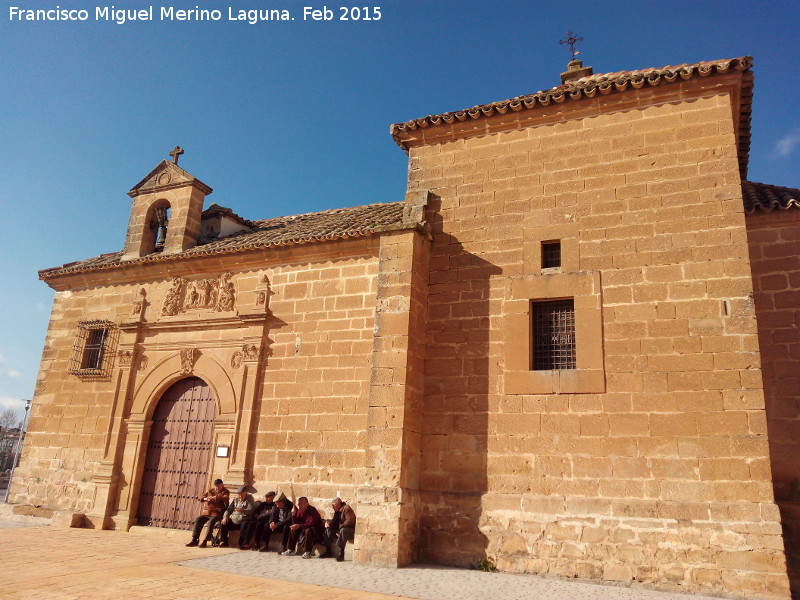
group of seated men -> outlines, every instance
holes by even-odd
[[[332,500],[333,518],[325,521],[317,509],[310,505],[306,497],[298,498],[296,507],[283,493],[268,492],[263,502],[256,503],[252,495],[247,492],[246,486],[239,487],[234,498],[230,501],[230,493],[221,479],[216,479],[212,488],[198,498],[204,505],[203,513],[196,518],[191,541],[185,546],[205,548],[212,539],[215,523],[220,522],[220,547],[229,547],[229,531],[239,530],[239,549],[267,552],[271,536],[279,534],[281,540],[279,553],[284,556],[299,554],[304,558],[311,558],[315,545],[320,544],[323,548],[319,554],[320,558],[332,556],[331,546],[334,542],[341,549],[335,560],[343,561],[346,543],[354,540],[356,517],[354,510],[338,497]],[[208,524],[207,534],[201,543],[200,538],[203,527]]]

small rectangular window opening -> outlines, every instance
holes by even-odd
[[[95,377],[106,375],[109,367],[108,352],[113,353],[116,338],[113,334],[116,330],[111,322],[103,320],[83,321],[78,323],[78,328],[69,363],[68,372],[83,377]]]
[[[89,331],[83,351],[83,355],[81,363],[81,369],[99,369],[102,367],[103,357],[105,350],[105,342],[108,331],[107,329],[94,329]]]
[[[541,258],[542,268],[554,268],[561,267],[561,244],[560,240],[552,240],[550,241],[543,241],[541,244]]]
[[[531,303],[532,329],[532,370],[549,370],[576,369],[575,323],[574,300],[570,298],[562,300],[541,302],[535,301]]]

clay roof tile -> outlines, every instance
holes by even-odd
[[[253,221],[251,231],[238,233],[204,243],[177,254],[152,254],[134,260],[122,261],[123,252],[112,253],[39,271],[39,278],[45,279],[62,274],[112,268],[123,265],[176,259],[298,244],[316,243],[339,239],[368,236],[390,231],[416,228],[420,224],[404,219],[404,202],[395,202],[336,209],[313,213]]]
[[[752,214],[760,212],[770,212],[776,210],[787,210],[800,208],[800,189],[791,188],[747,181],[743,181],[742,186],[744,209],[747,214]]]
[[[513,111],[534,110],[538,106],[548,106],[553,102],[578,101],[595,96],[598,90],[603,94],[626,91],[630,88],[639,89],[647,85],[653,87],[699,76],[707,77],[717,73],[725,73],[731,70],[746,72],[752,67],[752,56],[743,56],[738,58],[708,61],[646,69],[595,74],[576,79],[550,89],[466,109],[439,114],[390,125],[390,132],[396,143],[407,152],[409,147],[402,138],[406,131],[415,131],[418,127],[426,128],[444,126],[453,122],[453,117],[460,120],[465,119],[460,115],[467,115],[474,119],[487,118],[500,111],[505,112],[509,106]],[[746,177],[750,140],[750,118],[752,95],[752,74],[744,78],[740,102],[739,147],[740,174],[742,178]]]

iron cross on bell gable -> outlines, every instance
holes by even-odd
[[[168,153],[173,159],[173,164],[178,165],[179,156],[185,153],[183,149],[176,145],[172,151]]]
[[[572,54],[573,61],[579,52],[575,50],[575,46],[581,42],[585,39],[581,37],[576,37],[570,28],[567,33],[567,38],[563,40],[559,40],[559,45],[568,45]]]

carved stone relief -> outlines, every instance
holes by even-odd
[[[162,309],[162,316],[174,316],[191,309],[205,309],[220,312],[233,311],[235,304],[235,287],[231,280],[233,275],[227,271],[217,279],[205,279],[189,280],[178,277],[174,278],[166,295]]]
[[[186,348],[180,350],[181,366],[181,374],[191,374],[193,370],[196,361],[199,356],[199,351],[195,348]]]
[[[139,371],[143,371],[147,368],[149,361],[147,356],[143,354],[139,356],[138,363],[138,369]]]
[[[235,291],[233,283],[231,282],[232,274],[228,272],[222,275],[219,280],[219,300],[216,307],[216,311],[229,311],[233,310],[235,302]]]
[[[260,346],[252,344],[245,344],[242,349],[244,356],[243,360],[247,362],[257,361],[260,356],[261,350]]]
[[[259,279],[256,292],[256,306],[261,307],[268,311],[270,300],[270,296],[272,295],[271,288],[271,284],[267,274],[263,274]]]
[[[186,281],[181,278],[177,277],[174,278],[165,298],[164,304],[162,310],[162,314],[169,316],[177,315],[181,311],[183,294]]]
[[[237,369],[241,367],[243,361],[244,355],[242,352],[237,350],[233,354],[231,358],[231,366],[233,369]]]
[[[143,313],[144,309],[146,305],[146,291],[143,287],[138,290],[133,303],[132,314],[134,316],[141,317]]]
[[[118,350],[119,365],[123,367],[127,367],[131,366],[134,356],[134,352],[129,350]]]

